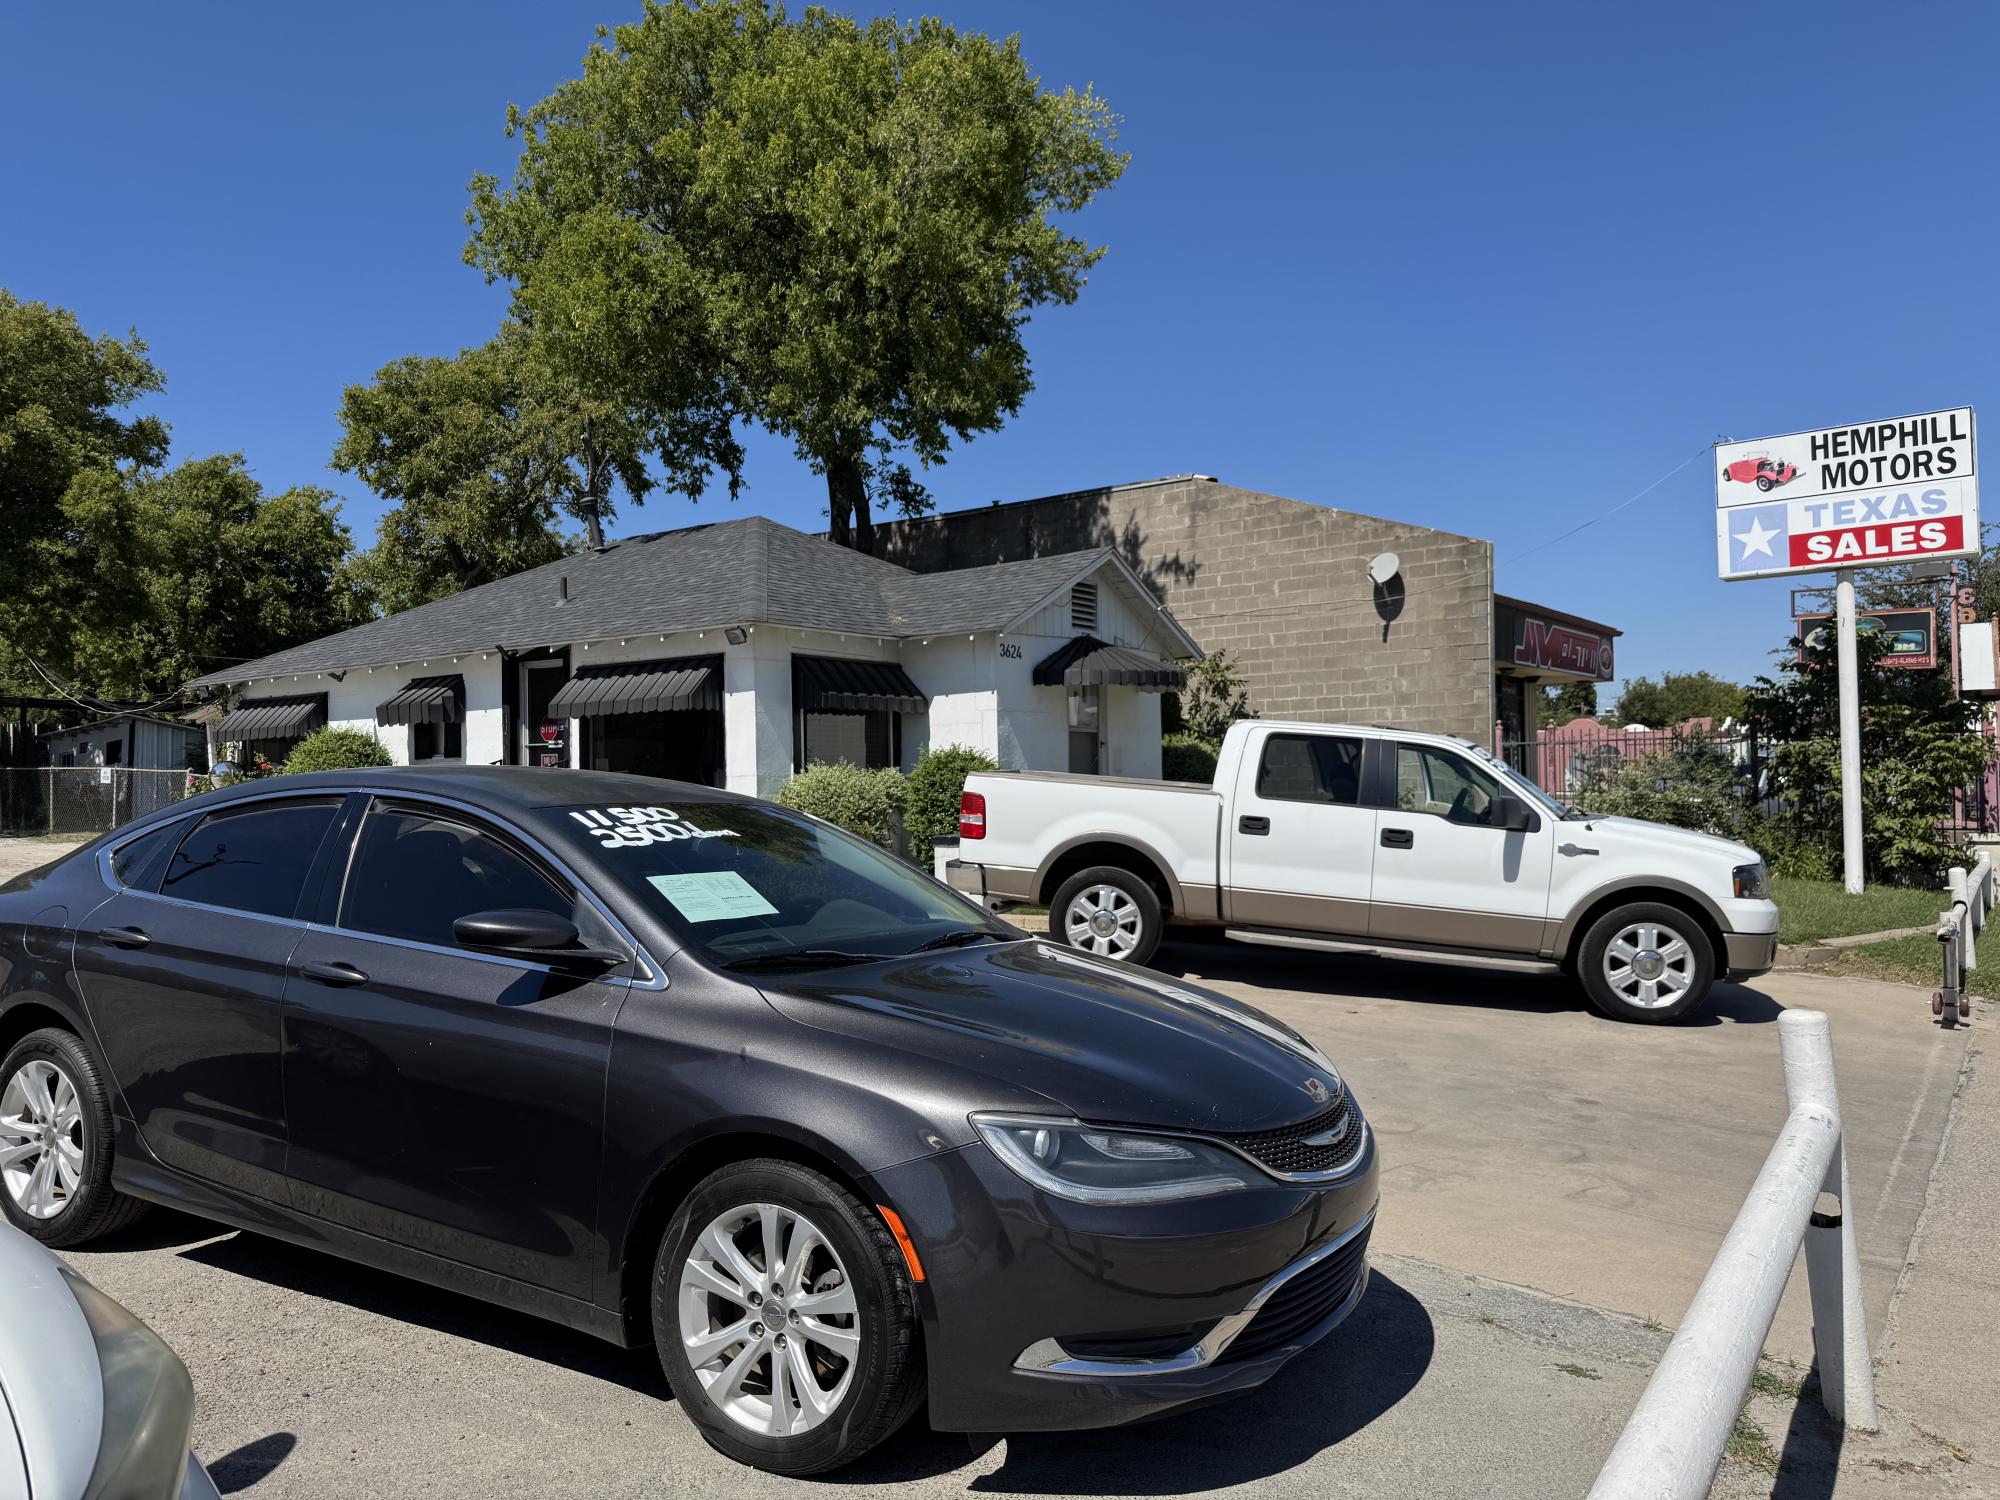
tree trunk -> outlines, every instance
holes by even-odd
[[[824,460],[829,500],[830,538],[835,544],[854,548],[865,553],[872,553],[874,544],[872,521],[862,466],[858,457],[843,455]]]

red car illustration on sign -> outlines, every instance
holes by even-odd
[[[1796,466],[1788,463],[1779,463],[1767,457],[1755,457],[1738,460],[1726,465],[1723,472],[1725,479],[1746,483],[1754,483],[1760,491],[1767,491],[1790,482],[1797,474]]]

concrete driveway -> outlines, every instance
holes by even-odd
[[[1933,1029],[1921,996],[1905,988],[1786,974],[1724,991],[1700,1025],[1655,1029],[1601,1021],[1567,988],[1539,979],[1225,946],[1174,945],[1158,964],[1273,1010],[1324,1044],[1353,1084],[1381,1135],[1385,1170],[1373,1289],[1353,1321],[1262,1393],[1150,1426],[1084,1437],[1019,1437],[983,1447],[913,1429],[833,1484],[906,1486],[913,1494],[1186,1495],[1254,1485],[1259,1495],[1533,1496],[1583,1493],[1631,1409],[1667,1336],[1696,1287],[1785,1115],[1775,1018],[1787,1004],[1830,1012],[1846,1108],[1872,1327],[1877,1334],[1925,1192],[1966,1034]],[[263,1496],[793,1494],[812,1487],[739,1470],[714,1456],[679,1415],[651,1357],[305,1251],[160,1212],[109,1248],[71,1254],[81,1270],[150,1321],[187,1359],[200,1394],[196,1440],[225,1491]],[[1796,1474],[1825,1459],[1825,1443],[1786,1403],[1766,1413],[1796,1494]],[[1918,1475],[1954,1462],[1925,1441],[1893,1453],[1895,1486],[1856,1493],[1917,1493]],[[1772,1338],[1772,1353],[1808,1361],[1802,1276]],[[1718,1494],[1772,1494],[1771,1477],[1753,1463],[1728,1465]]]

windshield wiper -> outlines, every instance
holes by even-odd
[[[908,952],[913,955],[946,948],[986,942],[1000,942],[1005,940],[1002,935],[979,929],[962,929],[943,934],[916,946]]]
[[[847,952],[840,950],[809,948],[751,955],[723,964],[724,968],[735,971],[788,967],[817,967],[858,964],[883,961],[904,955]]]

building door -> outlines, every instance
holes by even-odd
[[[1495,680],[1495,696],[1501,743],[1501,753],[1510,765],[1527,774],[1533,774],[1529,762],[1530,747],[1527,740],[1527,682],[1525,678],[1508,674],[1497,674]]]
[[[571,765],[568,721],[557,721],[560,726],[553,744],[543,739],[542,726],[550,717],[550,702],[568,679],[567,665],[562,659],[525,660],[519,663],[520,681],[519,700],[523,706],[520,723],[520,763],[528,766],[565,767]]]
[[[1080,774],[1100,774],[1102,767],[1103,689],[1100,685],[1072,686],[1067,691],[1068,753],[1068,771]]]

